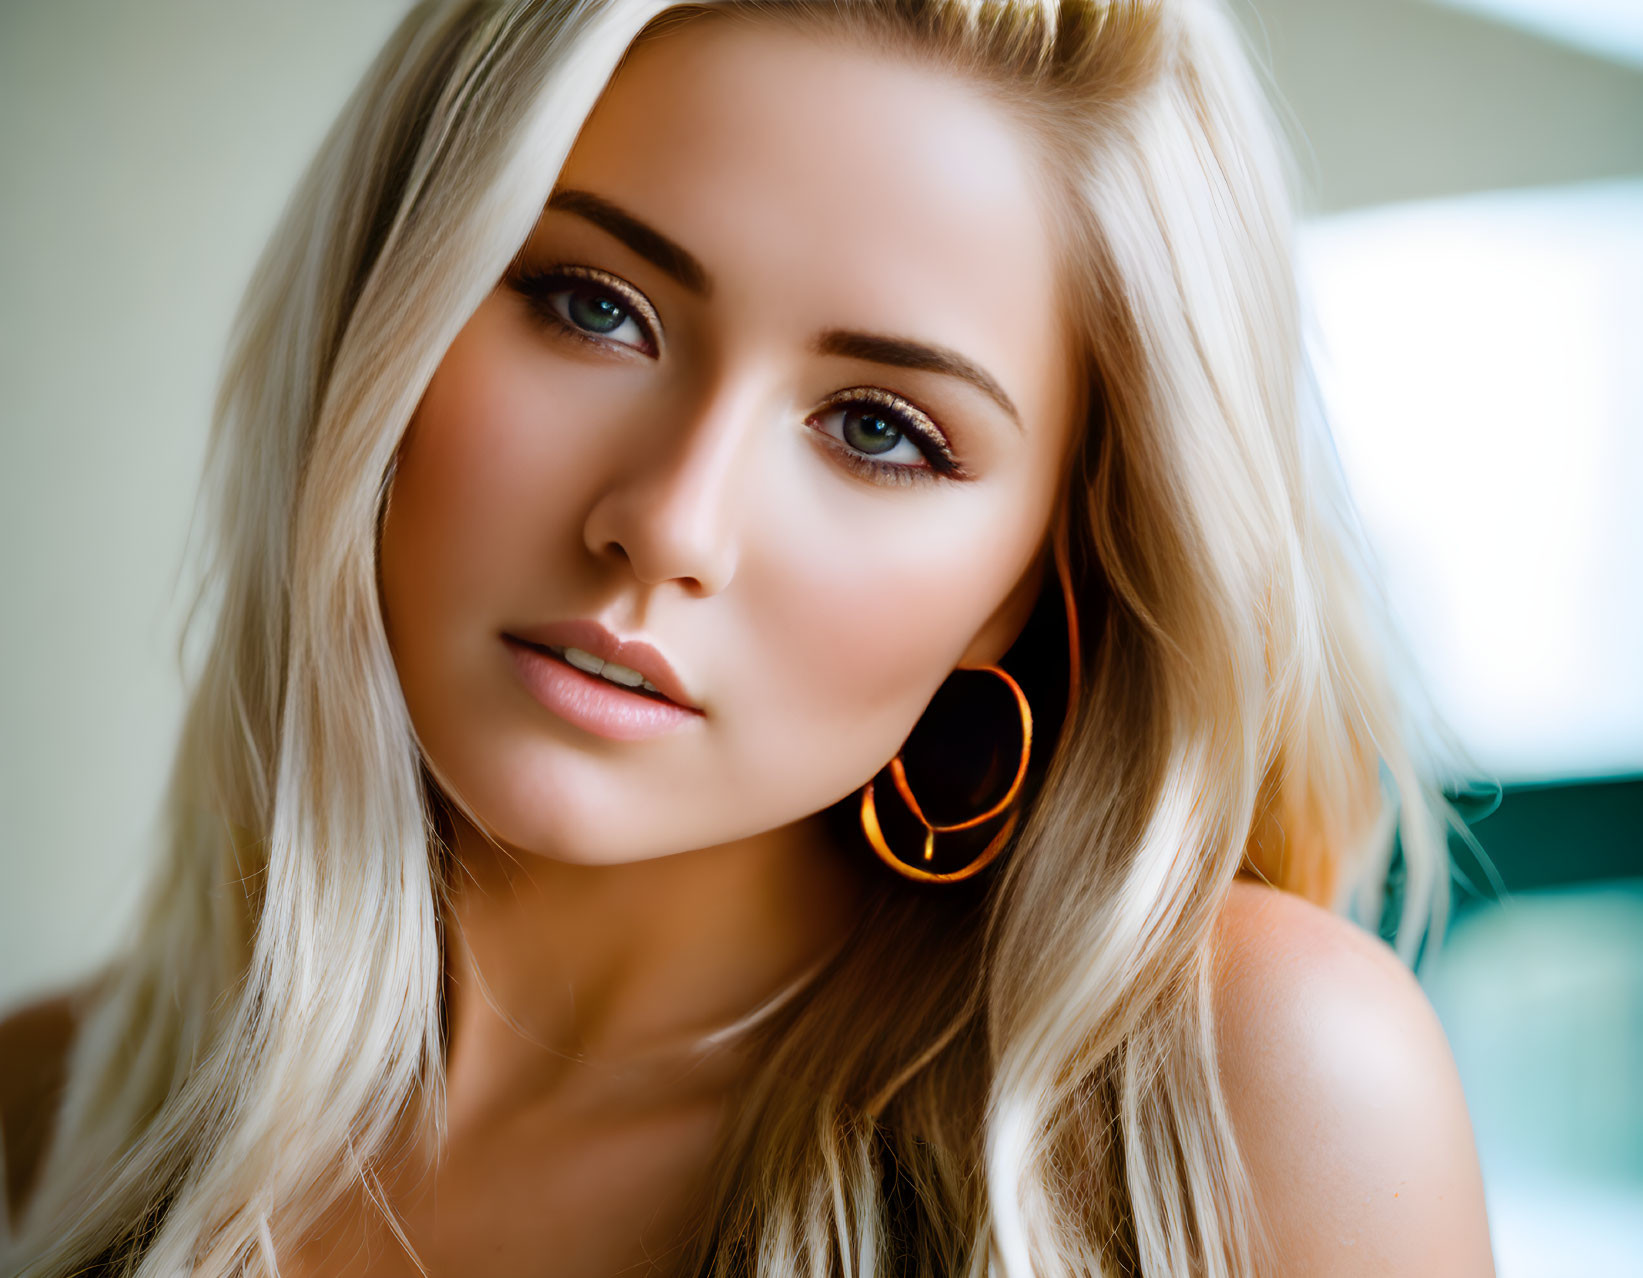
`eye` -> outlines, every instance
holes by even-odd
[[[823,435],[837,444],[835,450],[851,469],[881,482],[903,483],[924,482],[940,477],[961,478],[967,477],[942,431],[926,413],[898,395],[873,387],[857,387],[837,392],[826,400],[822,410],[807,420]]]
[[[600,347],[626,347],[653,357],[659,353],[660,320],[653,308],[638,290],[616,276],[593,267],[567,264],[545,269],[519,268],[507,278],[511,286],[529,301],[535,316],[564,334]]]

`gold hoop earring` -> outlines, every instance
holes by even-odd
[[[893,782],[909,810],[925,829],[923,860],[933,860],[935,834],[971,828],[998,815],[1011,805],[1017,797],[1026,774],[1032,739],[1032,718],[1029,704],[1018,683],[998,665],[958,666],[958,669],[992,672],[1004,680],[1014,695],[1021,720],[1022,746],[1016,771],[1003,797],[984,812],[955,823],[940,825],[932,823],[925,815],[910,787],[899,750],[888,766]],[[905,876],[922,882],[953,882],[972,876],[996,858],[1016,825],[1020,813],[1011,812],[1000,830],[977,857],[958,870],[942,873],[922,869],[895,856],[886,842],[875,806],[873,779],[863,786],[860,819],[868,841],[882,861]]]
[[[935,834],[971,828],[997,816],[1016,800],[1027,771],[1032,741],[1032,718],[1030,706],[1018,682],[998,665],[961,666],[957,669],[986,671],[1000,676],[1012,690],[1021,719],[1022,748],[1015,774],[1003,797],[985,812],[954,824],[940,825],[930,823],[912,792],[899,749],[888,765],[894,785],[910,812],[925,828],[923,860],[933,860]],[[954,882],[969,878],[988,866],[1001,852],[1018,822],[1020,812],[1010,812],[1003,826],[977,857],[955,871],[942,873],[926,870],[896,857],[888,846],[876,810],[873,778],[862,787],[860,822],[869,844],[884,863],[903,876],[921,882]],[[1066,507],[1059,510],[1053,533],[1054,557],[1068,629],[1069,660],[1068,679],[1068,717],[1072,715],[1081,687],[1081,671],[1079,633],[1068,560]]]

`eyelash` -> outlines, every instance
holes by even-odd
[[[596,268],[567,264],[546,269],[518,268],[509,275],[509,283],[530,302],[533,314],[562,333],[600,349],[625,348],[654,358],[659,351],[660,321],[649,304],[639,293],[617,277]],[[575,284],[592,285],[594,291],[614,295],[644,333],[648,348],[641,348],[603,338],[581,328],[562,315],[550,302],[552,297],[570,290]]]
[[[518,267],[509,273],[507,282],[529,302],[534,316],[558,332],[599,350],[622,348],[655,358],[660,348],[658,317],[645,299],[618,277],[593,267],[567,264],[544,269]],[[856,387],[833,393],[806,422],[841,409],[868,407],[892,419],[900,435],[910,440],[926,459],[925,465],[882,462],[854,449],[840,438],[816,428],[836,455],[850,471],[873,482],[903,486],[923,484],[940,479],[969,479],[942,432],[929,415],[899,395],[874,387]],[[614,296],[643,331],[648,349],[600,337],[579,327],[554,307],[550,299],[577,283],[590,284]]]
[[[926,466],[879,461],[853,448],[840,438],[817,428],[820,434],[849,469],[873,481],[904,485],[927,483],[939,479],[965,479],[969,477],[940,430],[928,415],[902,397],[875,387],[857,387],[837,392],[827,398],[819,411],[808,418],[807,423],[840,409],[869,407],[878,414],[892,419],[900,435],[908,439],[926,457]]]

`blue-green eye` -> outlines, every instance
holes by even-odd
[[[861,451],[874,455],[893,451],[898,444],[908,440],[902,429],[891,419],[891,415],[880,409],[852,406],[843,410],[842,423],[842,436],[847,443]]]
[[[945,436],[928,415],[902,397],[875,387],[856,387],[830,395],[820,411],[808,419],[820,433],[837,443],[836,451],[853,469],[870,477],[895,482],[914,482],[941,477],[961,477],[964,473]]]
[[[625,347],[653,357],[659,353],[660,320],[644,296],[618,277],[592,267],[565,265],[544,270],[520,269],[509,276],[509,284],[529,301],[536,316],[568,335],[604,347]]]
[[[582,287],[568,290],[568,318],[577,325],[602,335],[608,335],[631,320],[623,306],[604,293],[591,293]]]

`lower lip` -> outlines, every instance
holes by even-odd
[[[548,653],[504,635],[504,639],[522,683],[539,703],[566,721],[600,737],[621,741],[641,740],[678,730],[701,717],[701,712],[632,692],[607,680],[581,670]]]

